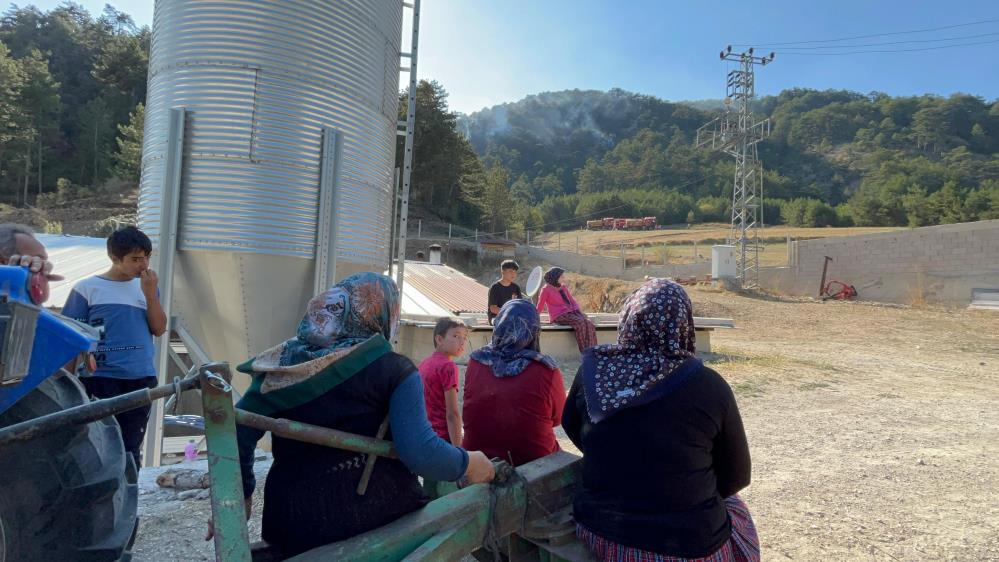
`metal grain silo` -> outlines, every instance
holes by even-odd
[[[392,189],[398,114],[399,57],[403,7],[402,0],[225,0],[157,0],[154,11],[139,207],[139,225],[154,239],[160,232],[163,187],[179,174],[173,312],[213,359],[239,361],[291,335],[306,303],[319,286],[360,270],[383,270],[388,260]],[[182,134],[171,158],[171,110],[183,108]]]

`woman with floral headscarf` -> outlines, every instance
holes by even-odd
[[[665,279],[652,279],[629,298],[621,312],[618,344],[589,348],[570,390],[562,421],[567,435],[583,453],[582,485],[573,502],[578,534],[599,561],[638,560],[651,562],[698,561],[759,561],[759,542],[751,516],[737,492],[749,485],[751,468],[747,441],[734,395],[725,380],[695,357],[692,304],[681,286]]]
[[[541,291],[538,300],[537,309],[540,314],[547,307],[552,323],[569,326],[573,328],[575,336],[580,353],[597,344],[595,324],[582,312],[580,307],[562,281],[565,270],[558,267],[552,267],[545,273],[544,278],[546,285]]]
[[[481,450],[490,457],[510,461],[515,467],[560,450],[552,429],[561,423],[565,392],[561,373],[553,359],[539,352],[540,320],[534,307],[528,300],[514,299],[504,304],[495,320],[491,343],[471,353],[465,376],[463,414],[465,435],[463,447]]]
[[[398,322],[400,307],[399,289],[389,277],[373,273],[361,273],[348,277],[312,299],[298,328],[297,336],[256,356],[237,368],[253,377],[251,386],[236,406],[251,412],[374,437],[387,416],[390,432],[384,437],[393,441],[399,459],[381,458],[376,462],[363,498],[356,491],[366,462],[364,454],[273,436],[273,462],[266,479],[261,537],[287,557],[379,527],[427,503],[416,474],[438,481],[454,481],[464,476],[473,483],[492,480],[492,465],[484,453],[454,447],[434,434],[426,417],[422,384],[417,369],[406,357],[392,352],[389,342]],[[264,432],[245,426],[236,427],[244,493],[248,511],[256,482],[253,471],[254,447]]]

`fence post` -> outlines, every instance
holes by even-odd
[[[448,236],[449,243],[452,237],[452,223],[449,223]]]
[[[579,235],[577,233],[575,247],[575,251],[578,255],[580,252]]]
[[[509,229],[505,230],[505,239],[508,240],[509,240]]]
[[[528,229],[526,232],[526,244],[529,248],[530,246],[530,232]]]
[[[786,246],[787,262],[787,266],[790,267],[791,265],[791,238],[790,233],[787,233],[786,238]]]
[[[478,239],[478,230],[476,227],[475,232],[475,240],[477,243]]]
[[[602,238],[598,238],[597,243],[595,250],[596,255],[601,255],[601,248]]]
[[[422,238],[422,219],[418,219],[418,230],[417,237],[418,239]]]

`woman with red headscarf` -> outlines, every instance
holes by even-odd
[[[737,492],[749,485],[751,468],[747,441],[734,395],[725,380],[695,357],[692,304],[681,286],[666,279],[651,279],[630,297],[621,312],[618,343],[588,349],[570,391],[561,423],[569,437],[583,453],[582,485],[573,502],[578,534],[599,561],[638,560],[650,562],[704,561],[759,561],[759,542],[751,516]]]

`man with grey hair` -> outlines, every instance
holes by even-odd
[[[48,259],[48,255],[44,245],[34,237],[34,231],[29,227],[20,224],[10,223],[2,223],[0,227],[0,264],[17,265],[28,268],[32,274],[33,280],[37,285],[37,294],[33,294],[33,299],[37,299],[37,304],[43,304],[49,297],[49,282],[63,280],[65,277],[51,273],[54,265]]]

